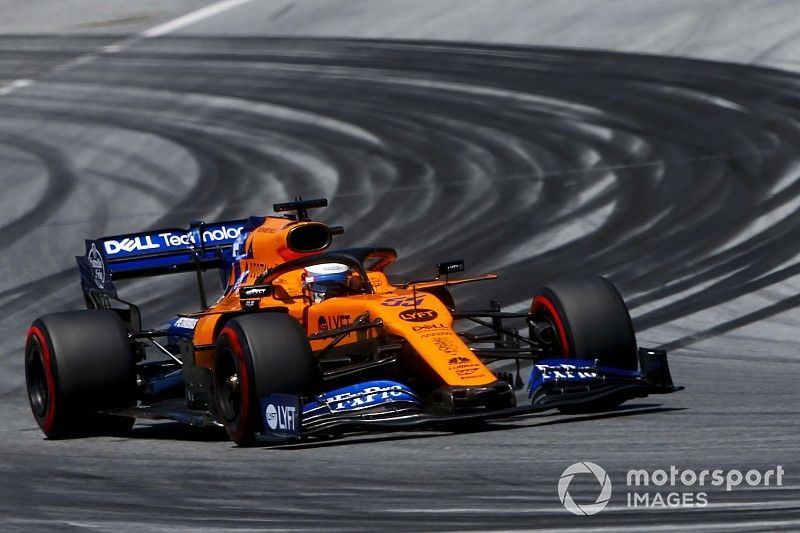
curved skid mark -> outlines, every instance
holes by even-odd
[[[48,174],[48,181],[45,194],[23,214],[9,221],[3,219],[0,213],[0,251],[8,248],[15,242],[33,231],[56,210],[68,200],[78,182],[78,178],[73,172],[68,157],[63,154],[56,148],[20,134],[11,136],[0,132],[0,144],[11,146],[23,152],[27,152],[40,160],[47,170]]]
[[[166,38],[132,44],[79,67],[50,75],[22,93],[9,93],[0,105],[13,116],[27,116],[80,128],[104,127],[165,140],[129,156],[137,176],[120,176],[119,183],[160,200],[107,215],[120,221],[137,213],[150,221],[146,227],[254,213],[267,214],[272,201],[297,195],[329,195],[333,207],[322,216],[349,226],[340,246],[370,241],[392,244],[402,251],[398,269],[420,274],[442,258],[463,257],[475,268],[503,268],[491,294],[513,301],[553,276],[595,271],[610,276],[624,290],[633,308],[651,309],[636,318],[641,326],[653,327],[736,298],[789,271],[780,269],[796,254],[791,237],[800,224],[791,205],[800,179],[795,171],[798,97],[787,88],[797,85],[798,76],[732,65],[597,52],[471,45],[335,40]],[[168,194],[159,182],[170,177],[158,163],[164,146],[179,146],[194,163],[197,175],[175,184]],[[742,78],[746,91],[718,82],[721,76]],[[111,137],[108,153],[124,161],[125,147],[116,148]],[[679,297],[653,311],[651,307],[672,294]],[[91,175],[94,180],[114,180],[108,171]],[[66,195],[49,195],[53,203]]]

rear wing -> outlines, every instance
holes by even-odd
[[[98,239],[85,241],[86,255],[76,257],[80,272],[82,289],[90,307],[109,307],[107,298],[118,300],[113,282],[117,280],[181,272],[196,271],[202,288],[202,278],[199,273],[210,268],[222,268],[221,277],[224,281],[239,253],[238,249],[249,230],[264,222],[262,217],[252,217],[248,219],[235,220],[206,224],[202,222],[192,223],[189,229],[171,228],[103,237]]]

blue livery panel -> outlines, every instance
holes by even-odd
[[[96,241],[112,273],[195,263],[195,254],[199,254],[202,261],[214,260],[229,262],[233,260],[233,244],[244,236],[249,220],[236,220],[209,224],[202,227],[194,227],[188,230],[180,229],[165,229],[135,234],[130,234],[106,237]]]
[[[614,368],[598,366],[595,361],[582,359],[545,359],[537,361],[533,366],[528,381],[528,397],[532,398],[537,389],[544,385],[555,381],[572,382],[592,382],[607,376],[612,377],[635,378],[641,377],[641,372]]]
[[[326,413],[336,413],[353,412],[393,403],[409,403],[419,406],[421,402],[414,392],[406,386],[395,381],[382,380],[361,383],[318,395],[316,401],[310,402],[304,406],[304,416]]]
[[[333,427],[345,421],[358,421],[362,422],[379,421],[398,421],[417,416],[422,412],[422,401],[408,386],[394,381],[380,380],[365,382],[337,389],[317,395],[314,401],[310,401],[303,406],[303,427],[309,431],[323,430],[328,427]]]

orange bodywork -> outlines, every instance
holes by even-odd
[[[366,314],[369,321],[382,320],[381,326],[350,332],[337,346],[342,347],[393,336],[402,338],[447,386],[478,386],[493,383],[497,378],[475,355],[453,329],[453,318],[447,307],[435,296],[425,291],[437,287],[497,277],[492,275],[463,280],[421,282],[403,287],[392,285],[383,270],[391,259],[366,272],[372,291],[329,298],[314,304],[303,288],[303,267],[288,271],[271,280],[271,292],[258,300],[257,312],[285,312],[296,318],[310,336],[347,325]],[[197,366],[212,368],[214,345],[223,324],[230,318],[244,313],[239,290],[259,283],[259,278],[287,261],[322,253],[330,243],[330,234],[325,244],[312,251],[300,252],[291,245],[292,234],[305,226],[314,226],[299,231],[319,232],[328,227],[318,222],[296,221],[289,218],[267,217],[263,224],[248,234],[242,250],[244,257],[238,260],[238,268],[233,269],[226,291],[218,301],[202,312],[190,315],[199,319],[194,332],[195,359]],[[317,353],[331,343],[329,338],[311,339],[312,350]]]

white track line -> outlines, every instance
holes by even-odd
[[[97,58],[99,54],[110,54],[117,53],[139,40],[162,36],[216,15],[251,1],[252,0],[223,0],[143,31],[138,34],[118,42],[107,45],[95,52],[85,54],[53,68],[50,72],[55,72],[69,70],[75,67],[92,61]],[[36,81],[29,79],[18,79],[0,86],[0,96],[8,95],[19,89],[32,85]]]
[[[164,35],[193,24],[243,4],[250,2],[252,0],[224,0],[210,5],[144,31],[140,35],[145,38],[150,38]]]

